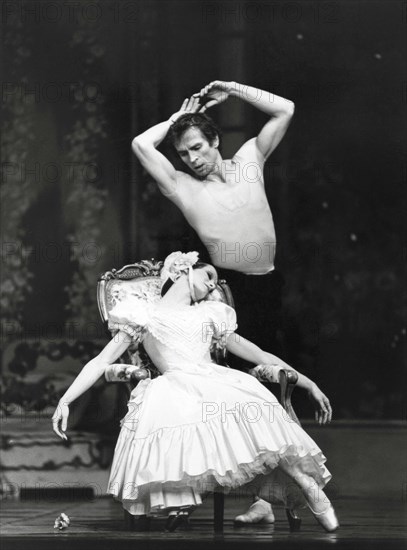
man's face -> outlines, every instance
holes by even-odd
[[[204,178],[217,168],[216,162],[218,157],[218,140],[211,144],[198,128],[192,127],[185,131],[175,146],[175,147],[182,161],[200,178]]]

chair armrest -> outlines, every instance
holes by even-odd
[[[105,372],[105,378],[107,382],[131,382],[136,383],[147,378],[151,378],[150,372],[145,368],[130,364],[123,364],[119,363],[117,364],[113,364],[108,367]]]
[[[299,420],[293,408],[291,401],[291,395],[294,388],[298,381],[298,374],[292,370],[284,369],[279,370],[279,379],[281,395],[281,404],[286,411],[290,418],[299,425],[301,425]]]
[[[278,381],[276,378],[276,370],[271,368],[270,369],[262,368],[266,365],[258,365],[250,370],[249,373],[257,378],[262,383],[266,382],[273,383],[280,383],[280,402],[290,418],[299,425],[301,425],[299,420],[293,408],[291,401],[291,395],[294,388],[298,381],[298,375],[295,371],[288,369],[278,369]]]

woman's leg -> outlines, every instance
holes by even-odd
[[[288,465],[284,459],[280,461],[278,467],[291,479],[292,479],[299,488],[305,499],[307,504],[317,521],[329,532],[336,530],[340,526],[332,505],[329,499],[323,490],[318,485],[316,481],[313,477],[302,472],[294,465]]]
[[[311,477],[305,474],[301,474],[293,477],[294,481],[300,488],[304,496],[307,503],[311,510],[315,514],[320,514],[325,512],[331,507],[331,503],[329,499],[321,488],[319,488],[315,480]]]

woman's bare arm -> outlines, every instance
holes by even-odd
[[[56,434],[63,439],[67,439],[65,432],[67,428],[67,424],[69,413],[69,405],[89,389],[104,373],[106,368],[117,360],[121,356],[131,343],[131,339],[125,332],[119,331],[117,335],[112,339],[98,355],[86,364],[65,393],[60,400],[52,418],[53,429]]]
[[[237,334],[233,333],[228,337],[226,345],[228,351],[241,358],[257,365],[261,364],[268,365],[275,367],[274,372],[283,369],[293,370],[298,376],[297,386],[306,390],[316,409],[316,419],[321,425],[331,421],[332,415],[332,409],[328,398],[319,388],[316,383],[292,367],[276,356],[263,350],[253,343]],[[277,375],[273,381],[278,382]]]

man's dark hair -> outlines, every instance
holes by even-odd
[[[207,115],[203,113],[187,113],[187,114],[180,116],[170,128],[168,135],[169,139],[174,146],[181,138],[184,132],[193,127],[199,129],[211,145],[218,137],[220,146],[222,134],[220,129],[214,121]]]

